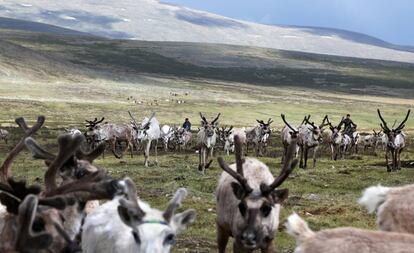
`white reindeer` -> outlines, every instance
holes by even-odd
[[[365,136],[363,136],[363,142],[364,150],[365,152],[368,148],[372,148],[373,149],[373,153],[375,153],[376,147],[377,149],[378,144],[381,140],[381,135],[382,131],[378,132],[375,131],[375,129],[373,129],[373,133]]]
[[[166,153],[168,150],[168,146],[171,140],[174,136],[177,129],[175,126],[172,127],[168,125],[163,125],[161,128],[161,138],[163,142],[164,145],[164,149]]]
[[[135,184],[128,178],[123,181],[127,197],[117,197],[94,210],[91,214],[87,216],[83,229],[82,240],[82,248],[84,253],[159,253],[169,253],[176,240],[176,236],[195,220],[195,211],[190,209],[181,213],[175,214],[175,210],[180,206],[188,192],[183,188],[179,189],[175,194],[165,211],[161,211],[150,207],[147,203],[137,199]]]
[[[144,151],[145,161],[144,163],[146,167],[148,167],[149,151],[150,153],[151,144],[154,140],[155,163],[158,164],[157,152],[158,140],[160,138],[161,134],[159,123],[155,117],[155,113],[152,114],[150,118],[145,117],[139,126],[129,110],[128,112],[133,121],[134,125],[134,129],[136,132],[135,138],[138,143],[145,142],[146,140],[146,147]]]

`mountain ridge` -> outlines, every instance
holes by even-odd
[[[114,39],[129,39],[149,41],[164,41],[214,43],[269,48],[310,53],[395,61],[414,63],[414,51],[412,47],[394,45],[367,35],[363,35],[353,32],[341,32],[337,29],[266,25],[233,19],[177,5],[168,4],[154,0],[80,0],[51,2],[47,0],[28,0],[23,4],[18,4],[12,0],[3,0],[4,3],[0,9],[0,16],[22,19],[46,23]]]

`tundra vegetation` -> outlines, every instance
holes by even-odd
[[[36,115],[45,114],[47,121],[34,137],[38,144],[53,154],[59,153],[56,137],[67,129],[76,128],[84,132],[84,120],[104,117],[109,123],[128,124],[131,120],[127,110],[133,112],[139,125],[143,116],[150,116],[154,111],[161,125],[180,125],[187,116],[193,124],[193,137],[183,152],[164,152],[161,143],[158,150],[158,164],[150,163],[145,168],[143,150],[133,157],[126,155],[119,159],[111,155],[96,158],[92,164],[106,169],[111,177],[119,179],[129,177],[136,183],[137,195],[156,209],[165,210],[166,203],[181,186],[187,189],[188,196],[183,203],[183,207],[196,209],[197,219],[178,238],[172,252],[216,252],[216,202],[214,194],[222,171],[216,160],[220,154],[228,165],[234,162],[233,154],[227,156],[219,146],[215,147],[215,156],[212,163],[204,176],[198,172],[199,158],[196,152],[196,133],[200,123],[199,111],[210,121],[220,112],[219,127],[250,128],[257,125],[256,119],[274,119],[266,153],[258,159],[268,166],[272,175],[279,175],[283,150],[280,132],[285,125],[279,116],[282,112],[292,127],[299,127],[305,115],[311,114],[317,128],[327,114],[331,123],[336,125],[346,113],[351,113],[361,135],[381,130],[377,107],[390,127],[394,119],[400,124],[409,108],[414,106],[413,65],[304,54],[271,50],[213,45],[204,48],[193,44],[108,41],[91,38],[71,38],[1,30],[0,46],[6,50],[0,57],[0,70],[0,128],[9,131],[8,142],[0,141],[0,161],[4,160],[13,146],[19,142],[23,132],[14,123],[15,117],[24,116],[32,126]],[[326,125],[317,155],[317,162],[314,168],[311,160],[307,170],[296,168],[282,186],[289,189],[289,196],[280,211],[280,224],[294,211],[307,222],[313,231],[346,226],[377,230],[376,217],[357,204],[357,200],[365,188],[379,184],[387,187],[411,184],[414,170],[407,167],[406,160],[413,160],[414,150],[413,141],[414,117],[409,117],[403,130],[407,137],[404,150],[401,154],[402,169],[391,173],[385,170],[385,151],[378,147],[375,154],[361,150],[356,154],[347,155],[345,159],[331,160],[331,151],[327,143],[329,129]],[[32,159],[30,152],[24,148],[13,163],[13,176],[45,186],[43,175],[46,169],[44,161]],[[272,243],[277,252],[292,252],[297,242],[280,226]],[[269,68],[259,69],[245,64],[260,62],[268,64]],[[25,206],[36,206],[36,200],[29,199]],[[182,48],[177,58],[170,51]],[[227,59],[232,65],[216,64]],[[227,250],[232,250],[232,243],[228,243]],[[156,158],[151,149],[151,158]],[[198,63],[190,59],[201,59]],[[184,57],[192,52],[191,57]]]

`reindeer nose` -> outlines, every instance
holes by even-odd
[[[242,235],[242,240],[248,245],[252,245],[256,244],[256,234],[252,232],[244,232]]]

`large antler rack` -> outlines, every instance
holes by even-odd
[[[218,160],[220,167],[238,181],[244,190],[246,194],[250,194],[253,190],[249,185],[246,178],[244,176],[243,169],[243,165],[244,161],[242,158],[242,145],[240,139],[238,135],[235,135],[234,139],[235,143],[235,151],[236,167],[236,171],[235,171],[229,167],[222,157],[219,157]]]
[[[24,118],[20,117],[15,120],[15,121],[23,131],[24,135],[20,140],[16,146],[10,151],[0,168],[0,182],[7,183],[8,178],[12,176],[11,170],[11,166],[14,160],[20,152],[24,149],[25,145],[24,141],[25,141],[26,138],[31,136],[35,133],[41,128],[45,121],[45,117],[43,116],[39,116],[36,123],[32,127],[28,127]]]

